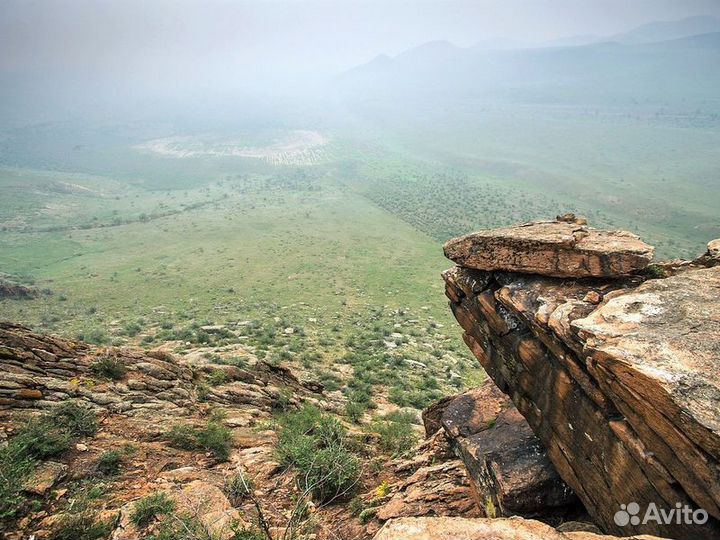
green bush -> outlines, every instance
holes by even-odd
[[[54,421],[60,426],[65,429],[72,435],[76,437],[89,436],[94,436],[97,432],[98,426],[95,413],[89,409],[72,402],[68,402],[61,405],[54,410],[51,416]]]
[[[93,434],[98,430],[94,413],[73,403],[69,403],[59,406],[51,413],[29,420],[18,434],[9,441],[6,447],[0,449],[0,519],[13,516],[24,499],[21,490],[24,481],[32,471],[36,461],[57,456],[69,449],[73,441],[79,436]]]
[[[315,498],[322,502],[328,502],[337,498],[350,494],[359,477],[360,472],[359,459],[345,447],[346,433],[341,424],[333,418],[320,412],[317,408],[307,405],[298,411],[283,415],[279,420],[280,427],[277,451],[279,460],[284,464],[294,466],[297,472],[297,481],[300,489],[310,491]]]
[[[5,448],[0,448],[0,521],[12,517],[17,511],[24,498],[22,494],[22,487],[33,467],[34,461],[26,452],[24,448],[13,439]]]
[[[90,369],[93,373],[99,377],[111,380],[120,380],[124,378],[127,372],[126,368],[118,359],[110,357],[104,357],[93,363]]]
[[[224,370],[218,369],[214,369],[207,377],[207,381],[210,386],[217,386],[225,384],[229,382],[229,378]]]
[[[193,450],[203,449],[212,453],[217,460],[222,461],[228,460],[232,443],[232,434],[230,430],[217,421],[210,421],[204,429],[197,429],[189,425],[175,425],[166,433],[166,437],[172,446],[180,449]]]
[[[97,462],[96,469],[99,474],[107,476],[114,476],[119,474],[124,457],[122,452],[118,450],[111,450],[102,454]]]
[[[170,430],[165,435],[172,447],[188,450],[194,450],[198,448],[198,444],[197,440],[198,430],[189,425],[183,425],[177,424],[172,426]]]
[[[197,440],[200,447],[212,453],[217,460],[222,461],[228,461],[232,444],[232,434],[230,430],[217,422],[209,422],[206,428],[198,432],[197,436]]]
[[[41,417],[30,421],[26,426],[12,441],[13,445],[17,448],[18,456],[22,455],[28,458],[41,460],[57,456],[63,453],[70,448],[73,438],[71,433],[55,423],[51,417]]]
[[[414,415],[412,413],[396,412],[387,415],[381,419],[374,421],[371,430],[379,435],[379,447],[385,452],[397,456],[405,453],[412,449],[416,442],[417,437],[413,428]]]
[[[172,514],[173,519],[163,520],[155,534],[148,538],[152,540],[216,540],[216,536],[210,534],[206,528],[199,519],[189,515],[184,515]]]
[[[161,515],[166,515],[172,513],[175,508],[175,503],[164,493],[160,492],[156,492],[136,502],[130,516],[131,521],[139,528],[145,528],[157,517]]]
[[[348,418],[354,423],[360,423],[361,420],[367,408],[366,404],[350,401],[345,404],[345,413]]]
[[[253,481],[249,479],[242,473],[239,473],[227,479],[224,485],[224,490],[229,499],[234,506],[238,506],[240,502],[251,494],[254,489]]]

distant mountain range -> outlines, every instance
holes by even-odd
[[[543,44],[545,46],[573,46],[586,45],[606,41],[628,44],[638,44],[665,41],[702,34],[720,32],[720,19],[707,15],[690,17],[675,21],[658,21],[645,24],[626,32],[608,36],[585,35],[562,38]]]
[[[445,41],[429,42],[404,52],[393,58],[384,55],[342,74],[337,85],[346,96],[360,98],[401,96],[405,99],[436,97],[473,97],[509,99],[519,101],[583,104],[670,104],[677,103],[708,104],[720,109],[720,20],[708,16],[687,18],[679,21],[651,23],[609,38],[598,38],[589,43],[572,45],[572,40],[591,39],[586,36],[537,47],[487,49],[485,45],[460,47]]]

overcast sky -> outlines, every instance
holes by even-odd
[[[649,21],[674,19],[701,14],[720,15],[720,0],[312,0],[91,0],[0,0],[0,61],[4,67],[18,69],[51,67],[92,72],[111,70],[134,70],[180,74],[199,61],[216,70],[252,67],[255,73],[267,68],[341,70],[370,59],[381,53],[395,54],[422,42],[444,39],[464,46],[499,36],[532,43],[575,34],[613,34]]]
[[[81,111],[92,100],[120,100],[165,99],[180,96],[214,96],[263,95],[279,89],[288,94],[320,85],[323,80],[384,53],[392,56],[426,41],[445,40],[464,46],[500,37],[535,44],[561,37],[586,34],[613,35],[647,22],[707,14],[720,17],[720,0],[0,0],[0,100],[0,108],[21,115],[17,103],[29,103],[37,109],[74,101]]]

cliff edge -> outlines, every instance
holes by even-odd
[[[443,273],[451,309],[464,331],[464,340],[498,388],[508,395],[541,443],[559,476],[575,493],[598,526],[607,533],[623,536],[647,534],[676,538],[720,538],[720,320],[720,252],[717,241],[711,242],[707,253],[694,261],[675,261],[651,265],[653,249],[633,234],[621,231],[600,231],[590,228],[585,221],[570,215],[551,221],[471,234],[448,242],[444,253],[458,265]]]

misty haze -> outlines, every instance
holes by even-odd
[[[209,0],[3,0],[0,7],[0,532],[4,538],[218,540],[505,538],[590,539],[650,534],[663,538],[720,538],[720,158],[720,4],[715,0]],[[667,523],[645,518],[650,505],[679,511]]]

